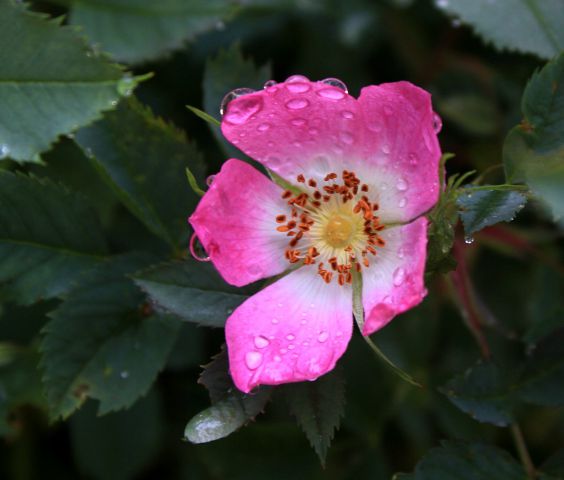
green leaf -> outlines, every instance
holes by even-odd
[[[137,63],[158,58],[171,51],[182,48],[186,42],[203,33],[212,30],[235,14],[236,8],[230,0],[159,0],[73,0],[70,18],[71,23],[82,26],[88,36],[92,41],[100,44],[104,50],[110,52],[117,60],[129,63]]]
[[[513,480],[523,480],[528,477],[523,469],[508,453],[496,447],[481,443],[470,443],[459,441],[443,441],[442,446],[431,449],[416,466],[414,476],[418,480],[490,480],[494,479]]]
[[[143,295],[126,275],[146,266],[150,259],[136,255],[115,258],[91,272],[70,293],[58,309],[51,313],[52,320],[44,327],[41,348],[44,374],[43,378],[53,418],[61,417],[66,418],[89,397],[100,400],[99,414],[128,407],[146,393],[164,364],[175,341],[180,324],[173,316],[154,314],[146,303]]]
[[[526,201],[526,197],[515,191],[493,190],[484,190],[474,191],[471,188],[462,190],[456,201],[459,208],[461,217],[466,235],[470,236],[482,229],[500,222],[509,222],[513,220],[518,211],[522,209]]]
[[[79,469],[84,476],[98,480],[124,480],[136,478],[153,459],[162,446],[162,429],[164,421],[160,396],[153,390],[130,409],[100,417],[96,415],[96,402],[89,402],[73,416],[70,422],[70,430],[74,456]]]
[[[106,252],[106,247],[99,223],[94,213],[81,197],[71,193],[49,181],[3,171],[0,174],[0,291],[3,296],[23,304],[29,304],[44,298],[56,297],[66,292],[82,273],[100,262]]]
[[[532,344],[536,343],[544,337],[564,327],[564,284],[562,275],[542,265],[537,271],[531,286],[532,291],[529,302],[529,310],[532,323],[528,329],[524,336],[524,340]]]
[[[489,423],[499,426],[506,426],[513,422],[512,411],[512,403],[507,394],[508,386],[503,374],[495,364],[490,362],[480,362],[463,374],[455,377],[439,390],[445,394],[454,405],[478,421]]]
[[[517,397],[526,402],[546,406],[564,406],[564,328],[557,332],[552,334],[537,344],[532,353],[523,366],[517,383],[513,388]]]
[[[328,449],[334,436],[335,431],[339,428],[341,419],[344,414],[345,398],[345,382],[342,369],[338,367],[314,382],[303,382],[285,385],[283,390],[289,404],[290,412],[295,416],[298,423],[306,435],[311,445],[319,457],[324,466]]]
[[[541,465],[540,469],[545,473],[560,478],[564,477],[564,448],[562,448],[551,456]]]
[[[25,349],[20,348],[13,349],[10,361],[3,364],[0,361],[0,437],[9,434],[12,429],[8,421],[9,414],[16,408],[23,405],[33,405],[40,408],[45,408],[42,387],[38,367],[39,356],[34,349]]]
[[[122,69],[105,58],[94,54],[74,28],[60,26],[60,20],[48,20],[45,15],[27,12],[24,5],[10,0],[3,0],[0,4],[0,44],[2,48],[2,60],[0,64],[0,97],[2,101],[0,112],[0,158],[9,157],[19,161],[39,161],[39,153],[47,149],[59,135],[69,133],[99,118],[102,111],[112,109],[121,95],[123,83],[128,82],[129,90],[136,86],[137,80],[125,77]]]
[[[564,23],[564,11],[561,0],[505,0],[501,1],[481,0],[449,0],[436,3],[449,13],[460,18],[462,22],[469,25],[486,41],[491,43],[500,50],[518,51],[524,53],[532,53],[542,58],[549,59],[564,49],[564,31],[561,27]]]
[[[248,298],[240,288],[236,288],[226,284],[211,265],[190,260],[173,262],[156,266],[142,272],[137,273],[134,277],[136,284],[146,293],[157,306],[185,321],[192,322],[211,327],[223,327],[227,318],[233,310]]]
[[[237,88],[249,88],[257,90],[262,89],[265,82],[271,78],[271,65],[265,65],[258,68],[251,59],[245,59],[243,55],[239,44],[234,44],[229,49],[220,51],[217,56],[208,60],[206,64],[203,81],[204,93],[203,107],[206,112],[217,120],[221,120],[220,109],[222,100],[226,94]],[[228,156],[232,157],[241,158],[242,153],[224,138],[219,126],[209,125],[213,133]]]
[[[126,102],[122,102],[116,111],[108,113],[104,119],[91,126],[80,130],[76,136],[76,141],[85,151],[103,177],[114,190],[125,206],[145,224],[148,229],[175,248],[186,247],[187,243],[188,229],[186,218],[197,203],[198,198],[186,184],[185,169],[189,168],[199,179],[203,174],[203,163],[200,155],[192,144],[188,142],[182,133],[155,116],[135,99],[131,98]]]
[[[225,345],[223,345],[221,351],[213,357],[211,362],[203,366],[203,370],[198,380],[199,383],[205,386],[208,391],[212,403],[216,403],[222,400],[229,392],[229,390],[233,388],[233,383],[229,373],[229,364],[228,357]]]
[[[534,74],[527,85],[522,99],[523,123],[513,128],[505,140],[503,158],[508,181],[523,181],[542,199],[550,206],[555,220],[564,218],[564,182],[564,127],[564,54],[561,54],[542,69]]]

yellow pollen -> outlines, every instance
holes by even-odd
[[[327,243],[334,248],[343,248],[349,245],[354,229],[351,219],[339,214],[334,215],[328,220],[324,230],[324,238]]]

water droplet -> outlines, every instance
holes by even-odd
[[[369,120],[367,124],[367,128],[371,131],[377,133],[381,132],[382,131],[382,127],[380,123],[377,122],[379,121],[373,120]]]
[[[339,135],[342,142],[348,145],[350,145],[354,142],[354,138],[352,134],[347,132],[341,132],[340,135]]]
[[[388,154],[390,153],[390,146],[387,144],[383,144],[381,148],[382,152],[387,155]]]
[[[276,85],[277,85],[277,82],[274,80],[269,80],[264,84],[263,88],[266,89],[267,89]]]
[[[118,82],[117,89],[119,94],[125,96],[130,96],[133,90],[137,83],[135,79],[130,75],[126,75]]]
[[[341,116],[346,119],[353,119],[354,117],[354,113],[350,111],[346,110],[345,110],[341,112]]]
[[[341,90],[336,88],[326,88],[320,90],[316,92],[318,96],[325,98],[336,100],[340,100],[344,98],[346,94]]]
[[[388,188],[388,184],[386,182],[382,182],[380,185],[380,189],[384,191],[386,191]]]
[[[305,99],[301,98],[290,99],[287,103],[286,101],[286,106],[288,109],[295,110],[303,109],[309,105],[309,101]]]
[[[245,361],[246,365],[250,370],[254,370],[258,368],[262,363],[263,359],[263,355],[259,352],[252,351],[247,353],[245,356]]]
[[[407,204],[407,200],[404,196],[403,198],[401,198],[398,204],[398,205],[400,208],[404,208]]]
[[[223,31],[225,28],[226,27],[224,22],[220,20],[221,21],[217,21],[215,25],[215,29],[219,31]]]
[[[433,116],[433,129],[436,134],[437,134],[441,131],[442,127],[442,120],[438,114],[434,113]]]
[[[202,256],[197,253],[197,250],[204,250],[200,243],[195,232],[191,237],[189,244],[189,249],[192,256],[195,260],[203,262],[207,262],[212,259],[208,256]]]
[[[5,158],[9,155],[10,151],[10,148],[5,144],[1,144],[0,147],[0,159],[4,159]]]
[[[319,348],[311,348],[304,352],[298,359],[296,363],[296,368],[309,379],[316,378],[321,374],[326,372],[333,358],[333,352],[329,349],[320,346]]]
[[[302,319],[300,322],[301,325],[305,325],[307,322],[307,320],[306,319]]]
[[[289,91],[293,93],[304,93],[310,90],[311,86],[307,83],[302,83],[295,82],[293,83],[286,83],[285,88]]]
[[[118,102],[117,100],[113,100],[111,101],[110,102],[110,106],[115,107],[117,106]]]
[[[303,118],[295,118],[291,120],[291,124],[298,127],[303,126],[307,123],[307,120]]]
[[[270,127],[270,124],[268,123],[263,123],[259,125],[258,125],[257,129],[259,132],[263,132],[267,131]]]
[[[281,354],[284,355],[287,353],[287,349],[285,348],[281,348],[280,351]]]
[[[317,135],[319,132],[319,130],[315,128],[310,128],[308,131],[310,135]]]
[[[394,111],[394,109],[390,106],[386,105],[385,107],[384,105],[384,111],[385,115],[389,116],[393,115]]]
[[[256,348],[261,349],[266,348],[270,343],[270,342],[266,337],[262,336],[258,336],[254,338],[254,344]]]
[[[288,350],[293,350],[295,349],[295,345],[293,344],[289,344],[288,346]]]
[[[339,79],[335,78],[328,78],[321,80],[321,84],[322,83],[338,88],[342,90],[346,93],[348,93],[348,89],[345,83]]]
[[[322,331],[318,336],[317,338],[318,342],[323,343],[327,341],[329,337],[329,333],[325,331]]]
[[[472,236],[468,235],[469,236],[465,236],[464,241],[467,244],[472,244],[474,242],[474,238]]]
[[[274,361],[277,362],[281,362],[282,360],[283,359],[279,356],[278,355],[274,356]]]
[[[127,379],[129,376],[130,375],[129,372],[124,370],[125,371],[120,372],[120,378],[125,379]]]
[[[295,337],[293,334],[288,334],[286,337],[286,338],[288,341],[292,341],[296,338]]]
[[[285,83],[290,83],[301,82],[299,83],[309,82],[309,79],[306,77],[302,75],[292,75],[285,80]]]
[[[283,309],[284,304],[283,303],[279,303],[278,302],[277,307],[281,309],[282,307]]]
[[[401,177],[397,180],[396,187],[398,191],[403,191],[407,190],[408,184],[406,180],[403,178]]]
[[[410,153],[408,156],[409,163],[412,165],[416,165],[418,162],[418,158],[416,154],[414,153]]]
[[[274,317],[271,321],[272,324],[277,324],[279,323],[279,319],[275,318]]]
[[[405,251],[404,247],[400,247],[397,252],[397,254],[398,258],[403,259],[405,255]]]
[[[404,283],[405,277],[405,271],[404,269],[400,267],[395,270],[393,274],[393,284],[397,287]]]
[[[209,187],[211,186],[216,176],[217,175],[209,175],[206,179],[206,183],[208,186]]]
[[[233,100],[244,95],[247,95],[255,92],[255,90],[248,88],[237,88],[226,94],[223,98],[220,105],[220,114],[223,115],[225,114],[228,106]]]

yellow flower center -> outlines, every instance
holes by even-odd
[[[353,231],[353,226],[352,219],[340,214],[336,214],[329,218],[324,227],[323,239],[331,246],[335,248],[345,248],[350,242]]]

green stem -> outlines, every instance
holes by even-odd
[[[498,190],[502,191],[506,191],[508,190],[513,191],[517,190],[518,191],[527,191],[530,189],[525,185],[500,184],[498,185],[494,185],[472,186],[465,186],[461,188],[462,192],[469,191],[473,192],[478,191]]]
[[[529,480],[533,480],[537,478],[536,471],[533,463],[527,448],[521,429],[517,423],[513,423],[511,427],[511,432],[520,458]]]

